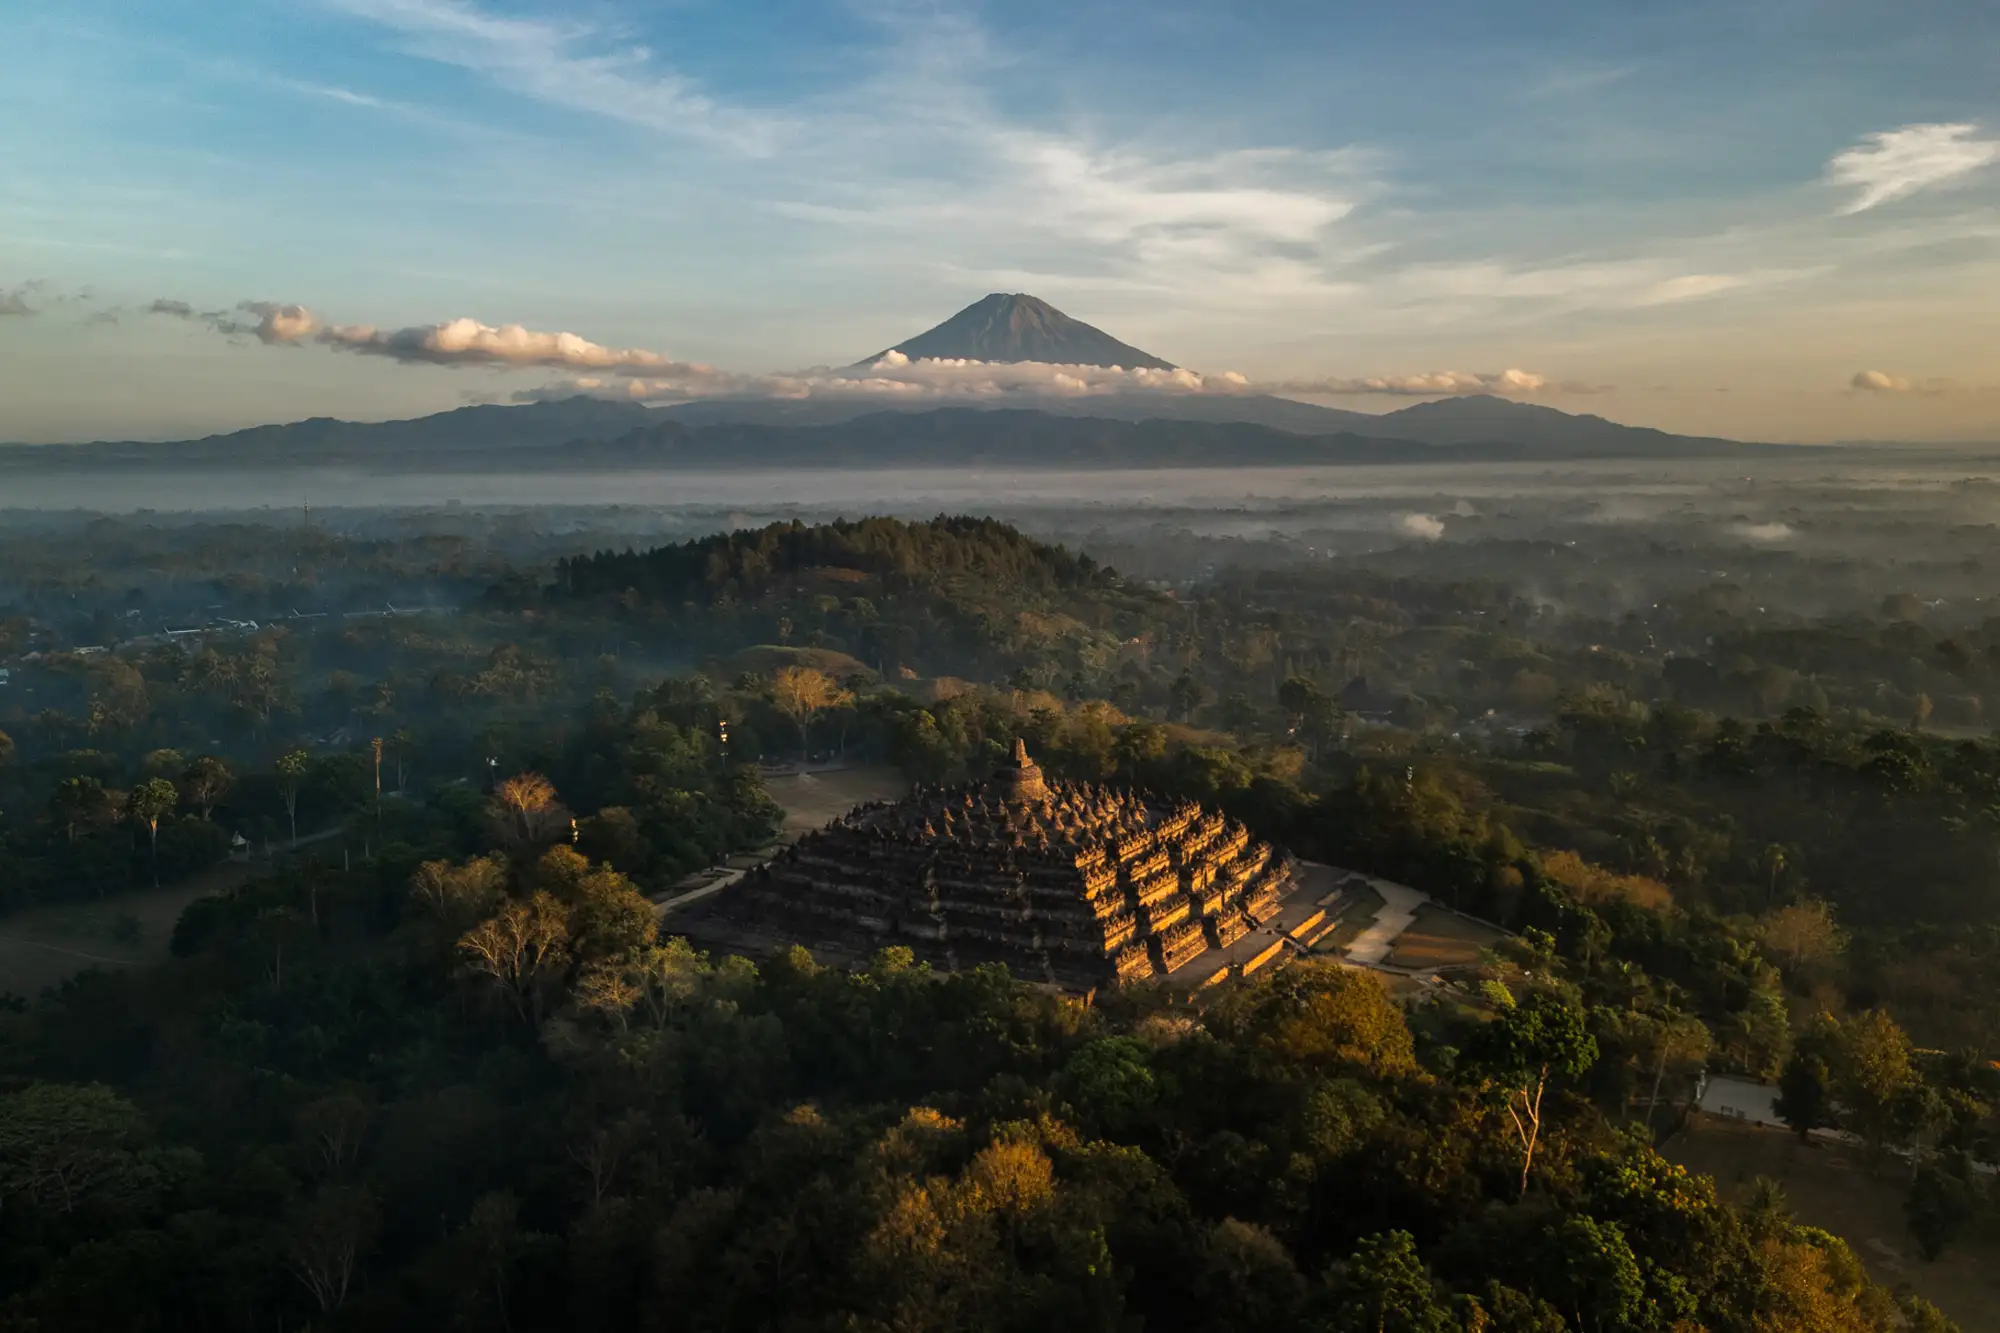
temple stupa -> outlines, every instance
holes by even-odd
[[[1017,975],[1085,989],[1173,974],[1212,948],[1227,947],[1272,917],[1297,884],[1293,861],[1251,835],[1241,823],[1190,802],[1157,803],[1123,788],[1047,779],[1019,742],[983,784],[921,788],[903,801],[863,805],[801,840],[733,889],[728,911],[765,932],[787,933],[804,943],[827,939],[854,946],[902,944],[954,968],[1004,961]]]

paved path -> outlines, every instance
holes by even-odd
[[[1374,924],[1355,938],[1348,947],[1346,957],[1349,962],[1369,966],[1378,966],[1386,959],[1398,937],[1414,922],[1417,911],[1429,901],[1428,895],[1387,881],[1370,878],[1370,884],[1383,898],[1386,904],[1376,914]]]
[[[707,884],[679,895],[658,901],[654,904],[657,918],[663,918],[671,912],[714,895],[738,882],[749,870],[743,869],[730,871]]]

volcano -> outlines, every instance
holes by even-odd
[[[1072,318],[1033,295],[993,293],[925,332],[858,363],[866,366],[895,351],[913,359],[973,360],[1012,363],[1027,362],[1168,370],[1176,369],[1172,363],[1124,343],[1097,328]]]

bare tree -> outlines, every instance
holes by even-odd
[[[309,1290],[325,1314],[340,1309],[349,1293],[356,1268],[373,1235],[375,1223],[374,1202],[361,1190],[344,1187],[322,1187],[312,1199],[294,1210],[285,1229],[287,1269]]]
[[[460,938],[459,949],[472,973],[489,978],[512,1005],[523,1023],[540,1026],[548,985],[568,967],[569,932],[566,913],[561,903],[548,892],[537,892],[530,899],[509,901],[493,916],[483,921]]]

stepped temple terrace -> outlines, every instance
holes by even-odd
[[[1228,950],[1274,918],[1298,884],[1295,863],[1226,816],[1191,803],[1158,804],[1127,790],[1047,779],[1017,740],[1012,757],[984,784],[920,788],[904,801],[866,803],[805,838],[734,887],[726,913],[764,933],[861,950],[899,943],[952,968],[1002,961],[1021,977],[1085,989],[1176,974],[1215,950]],[[1253,967],[1280,951],[1276,941],[1249,963]]]

